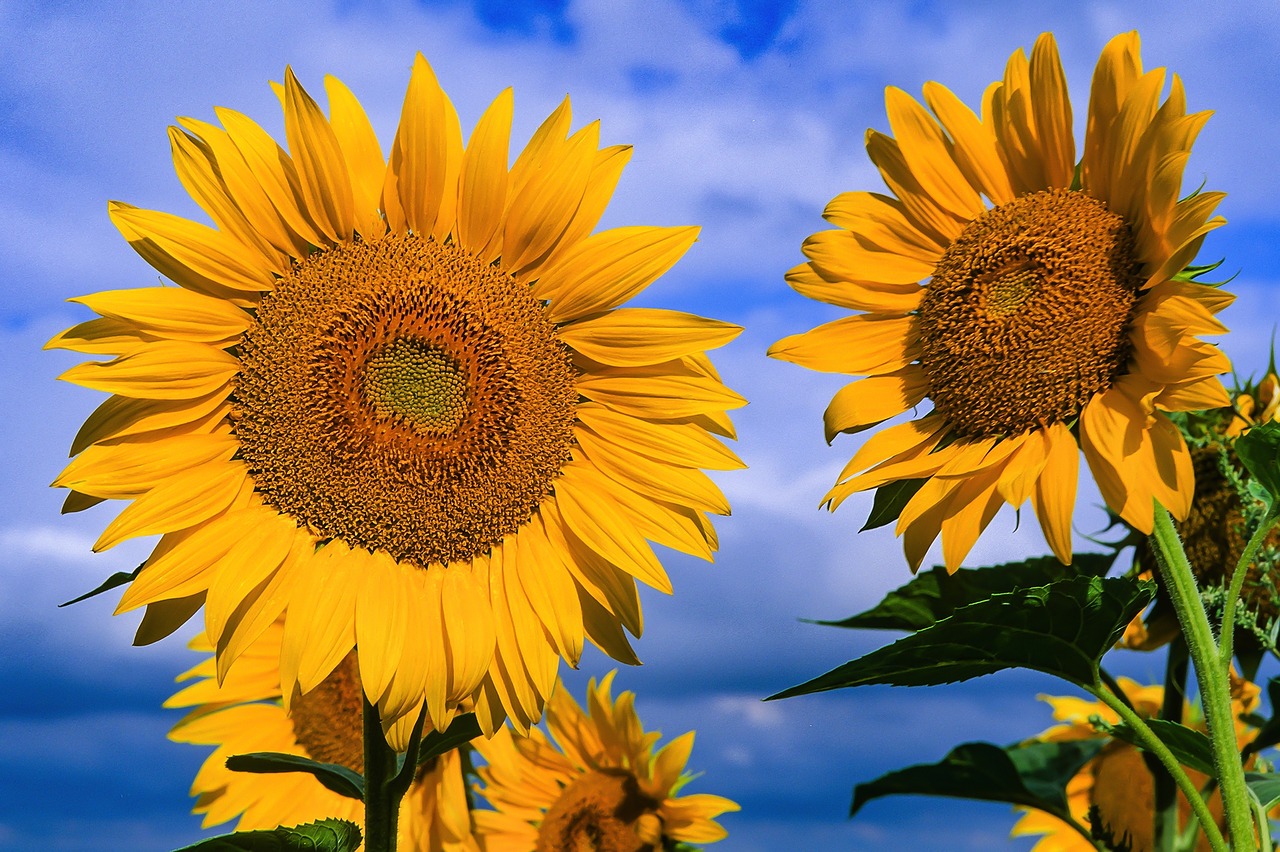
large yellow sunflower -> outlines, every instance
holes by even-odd
[[[198,798],[193,812],[203,814],[205,827],[239,818],[235,830],[244,831],[296,825],[331,817],[363,824],[363,803],[332,792],[306,773],[262,774],[230,771],[225,764],[229,756],[263,751],[293,754],[363,772],[362,708],[360,676],[352,655],[344,659],[317,688],[296,700],[288,713],[281,703],[279,664],[283,625],[278,622],[270,626],[244,652],[236,667],[218,685],[212,645],[204,634],[192,641],[191,648],[212,655],[177,679],[198,679],[166,701],[165,706],[195,708],[168,735],[175,741],[216,747],[195,777],[190,794]],[[479,852],[473,835],[461,758],[455,749],[422,766],[400,805],[398,849],[408,852]]]
[[[733,801],[712,794],[675,795],[687,779],[683,771],[693,746],[694,732],[685,733],[654,753],[660,733],[645,732],[634,709],[634,693],[624,692],[614,701],[610,692],[615,672],[609,672],[598,685],[593,678],[588,687],[586,713],[561,686],[547,705],[547,725],[554,743],[536,727],[526,737],[515,737],[506,727],[490,740],[476,740],[474,745],[488,764],[477,771],[485,785],[477,789],[497,810],[475,810],[475,832],[484,852],[553,852],[593,849],[615,852],[658,852],[666,840],[708,844],[727,836],[714,817],[740,808]]]
[[[1154,782],[1140,750],[1124,742],[1112,741],[1071,779],[1067,786],[1068,808],[1079,824],[1088,826],[1090,809],[1096,807],[1104,829],[1115,841],[1127,841],[1135,852],[1153,848],[1154,822]],[[1089,720],[1096,717],[1110,724],[1119,724],[1119,716],[1100,701],[1071,697],[1039,696],[1053,707],[1054,718],[1062,722],[1034,738],[1048,743],[1092,738],[1100,736]],[[1044,835],[1033,848],[1033,852],[1091,852],[1096,848],[1060,819],[1035,809],[1019,808],[1025,813],[1012,830],[1013,836]],[[1257,732],[1239,719],[1240,715],[1251,712],[1258,703],[1259,689],[1253,684],[1237,677],[1232,673],[1233,714],[1237,719],[1237,738],[1243,748]],[[1137,713],[1145,718],[1155,717],[1161,709],[1164,687],[1157,685],[1144,686],[1123,676],[1117,680]],[[1225,830],[1221,798],[1216,790],[1208,803],[1211,811]],[[1191,814],[1189,805],[1179,797],[1180,823],[1185,825]],[[1187,770],[1193,782],[1202,787],[1208,778],[1192,770]],[[1191,717],[1187,723],[1204,731],[1203,721]],[[1208,841],[1201,835],[1197,849],[1209,850]],[[1186,707],[1184,717],[1193,716],[1192,708]]]
[[[399,749],[424,703],[432,726],[443,729],[461,702],[472,704],[489,733],[508,715],[522,730],[540,714],[561,657],[576,665],[585,636],[621,661],[636,662],[622,627],[639,636],[642,625],[635,578],[667,593],[672,586],[649,541],[710,559],[717,542],[706,513],[728,514],[726,498],[701,470],[742,466],[714,435],[734,436],[725,411],[745,402],[722,384],[704,351],[732,340],[739,327],[673,311],[619,307],[669,268],[695,241],[695,227],[625,227],[593,233],[631,151],[627,146],[600,147],[598,122],[571,133],[567,97],[508,168],[512,93],[499,94],[464,147],[456,113],[424,58],[417,56],[390,156],[385,160],[364,112],[342,83],[327,77],[328,118],[288,70],[281,94],[288,152],[245,115],[218,108],[221,127],[187,118],[169,132],[178,176],[217,228],[120,203],[110,204],[110,217],[133,247],[176,286],[110,291],[76,299],[103,316],[58,335],[49,345],[118,357],[71,368],[62,379],[113,395],[89,418],[72,446],[78,456],[54,483],[72,489],[69,510],[111,497],[133,501],[104,530],[95,551],[138,535],[163,534],[117,611],[148,606],[142,640],[170,633],[202,604],[220,675],[279,615],[286,614],[280,664],[285,700],[316,688],[356,645],[360,679]]]
[[[902,90],[888,88],[886,100],[892,136],[868,130],[867,150],[892,194],[849,192],[834,198],[823,215],[839,229],[816,233],[803,244],[809,262],[790,271],[787,281],[805,296],[863,312],[781,340],[769,354],[818,370],[868,376],[839,390],[824,415],[827,438],[872,427],[930,399],[931,412],[873,435],[854,456],[824,500],[833,509],[855,492],[894,485],[896,497],[912,494],[896,523],[913,570],[941,533],[945,565],[955,570],[1001,505],[1021,506],[1029,497],[1051,548],[1064,563],[1071,559],[1071,524],[1078,474],[1079,445],[1108,505],[1138,530],[1151,532],[1155,497],[1179,518],[1186,516],[1193,486],[1186,444],[1164,412],[1211,408],[1228,404],[1218,376],[1230,366],[1221,352],[1195,337],[1226,330],[1213,316],[1233,298],[1213,288],[1175,278],[1193,259],[1206,233],[1224,222],[1211,214],[1224,194],[1201,191],[1179,200],[1184,164],[1208,113],[1186,114],[1183,86],[1175,75],[1163,104],[1164,68],[1142,73],[1136,32],[1113,38],[1102,53],[1093,80],[1082,159],[1077,164],[1070,103],[1053,36],[1042,34],[1028,59],[1021,49],[1010,58],[1003,79],[986,89],[981,119],[938,83],[925,84],[924,95],[932,114]]]

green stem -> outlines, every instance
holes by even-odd
[[[1215,766],[1230,835],[1239,849],[1248,849],[1254,846],[1253,819],[1237,743],[1230,695],[1227,665],[1223,664],[1189,563],[1169,513],[1156,500],[1154,526],[1151,540],[1161,574],[1177,615],[1194,665],[1214,756]],[[1202,821],[1202,828],[1209,834],[1209,826]]]
[[[1240,597],[1248,566],[1254,562],[1257,552],[1280,516],[1280,501],[1273,501],[1272,505],[1249,540],[1231,577],[1231,582],[1225,602],[1222,624],[1219,656],[1224,666],[1229,666],[1233,655],[1234,621],[1237,602]]]
[[[1144,755],[1148,768],[1152,773],[1154,784],[1155,822],[1154,845],[1156,852],[1173,852],[1177,847],[1179,828],[1176,785],[1173,778],[1150,753]],[[1170,644],[1167,657],[1163,698],[1159,718],[1181,724],[1185,697],[1186,680],[1188,673],[1188,657],[1186,643],[1178,635]]]
[[[1117,713],[1136,735],[1144,749],[1155,755],[1187,799],[1214,852],[1229,852],[1229,848],[1205,802],[1201,797],[1198,790],[1167,746],[1155,735],[1145,721],[1124,702],[1098,681],[1090,691]]]
[[[400,797],[393,795],[392,785],[397,773],[396,754],[386,742],[377,708],[365,696],[363,715],[365,794],[365,813],[364,852],[395,852],[398,834],[398,817]]]

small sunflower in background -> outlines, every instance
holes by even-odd
[[[90,416],[73,443],[74,459],[54,484],[71,490],[67,511],[113,498],[131,501],[94,544],[97,552],[137,536],[163,536],[120,601],[118,613],[147,606],[139,641],[168,635],[202,606],[220,678],[283,612],[280,670],[285,702],[316,689],[355,649],[362,689],[380,711],[391,745],[402,751],[421,708],[440,730],[464,702],[491,734],[507,716],[521,731],[539,717],[562,657],[576,666],[585,637],[622,662],[637,662],[624,633],[643,630],[636,579],[669,594],[673,588],[649,542],[710,559],[718,543],[707,514],[729,514],[728,501],[702,470],[743,466],[716,436],[735,436],[726,412],[745,401],[725,386],[704,352],[736,337],[739,327],[671,310],[620,307],[670,268],[696,240],[696,227],[622,227],[593,233],[630,155],[629,146],[600,146],[598,121],[573,132],[567,97],[509,167],[511,90],[497,96],[464,146],[457,114],[425,60],[418,55],[388,158],[357,101],[341,82],[327,77],[328,117],[288,70],[280,94],[288,151],[238,111],[216,109],[221,126],[186,118],[169,130],[177,176],[217,227],[113,201],[110,219],[145,260],[176,285],[103,292],[75,299],[101,315],[59,335],[48,345],[115,358],[74,366],[61,379],[113,395]]]
[[[1102,823],[1091,827],[1099,836],[1108,837],[1134,850],[1153,849],[1154,821],[1154,782],[1139,748],[1120,741],[1111,741],[1069,781],[1066,789],[1069,809],[1080,824],[1090,826],[1091,817]],[[1097,738],[1099,734],[1089,720],[1095,717],[1112,726],[1120,722],[1118,715],[1100,701],[1064,696],[1043,696],[1060,724],[1033,738],[1043,743]],[[1042,811],[1019,807],[1024,814],[1012,831],[1012,836],[1043,835],[1032,852],[1090,852],[1096,848],[1069,825]],[[1238,742],[1243,749],[1258,731],[1238,719],[1258,706],[1259,687],[1232,674],[1231,693]],[[1144,685],[1123,676],[1118,681],[1134,710],[1144,718],[1156,718],[1161,710],[1164,689],[1159,685]],[[1207,804],[1221,827],[1225,826],[1220,795],[1215,791]],[[1179,825],[1184,827],[1190,817],[1190,807],[1179,793]],[[1192,707],[1184,708],[1187,725],[1204,732],[1204,720],[1192,717]],[[1188,775],[1198,788],[1208,780],[1203,774],[1187,768]],[[1202,834],[1195,849],[1211,849]]]
[[[855,492],[889,488],[888,501],[900,507],[896,529],[914,571],[940,534],[946,568],[956,570],[1001,505],[1030,502],[1057,558],[1069,564],[1080,449],[1108,505],[1136,529],[1152,531],[1154,497],[1181,519],[1189,509],[1194,477],[1186,443],[1165,412],[1216,408],[1229,402],[1218,376],[1230,367],[1223,353],[1197,336],[1226,331],[1215,317],[1233,298],[1184,274],[1207,233],[1225,222],[1212,214],[1224,193],[1197,191],[1181,199],[1183,169],[1208,112],[1187,114],[1183,86],[1175,74],[1164,102],[1165,69],[1143,72],[1136,32],[1115,37],[1103,51],[1094,74],[1082,156],[1077,160],[1071,104],[1053,35],[1040,35],[1028,59],[1021,49],[1010,58],[1003,78],[986,89],[980,117],[937,82],[923,87],[927,109],[899,88],[886,90],[890,135],[870,129],[866,148],[891,193],[847,192],[833,199],[823,215],[838,229],[816,233],[803,244],[809,261],[788,273],[789,284],[803,295],[860,312],[775,343],[769,354],[817,370],[867,376],[840,389],[824,414],[826,437],[869,429],[928,400],[933,408],[920,418],[880,430],[857,451],[823,501],[833,509]]]
[[[487,764],[477,769],[483,785],[476,789],[495,809],[474,811],[476,835],[484,852],[555,852],[591,849],[613,852],[660,852],[668,842],[714,843],[727,835],[714,817],[739,809],[737,803],[712,794],[676,795],[688,778],[684,771],[693,745],[694,732],[686,733],[654,752],[660,733],[645,732],[635,712],[633,692],[623,692],[615,701],[610,693],[615,671],[598,682],[592,679],[587,690],[586,712],[559,686],[547,706],[546,724],[551,738],[534,728],[527,737],[514,737],[506,727],[490,740],[475,740],[475,747]]]
[[[1250,491],[1249,475],[1234,451],[1234,441],[1250,427],[1263,422],[1280,422],[1280,385],[1274,372],[1267,372],[1260,381],[1247,381],[1231,392],[1232,406],[1193,415],[1185,420],[1195,475],[1194,501],[1186,518],[1174,523],[1197,581],[1209,605],[1222,603],[1236,567],[1266,508],[1260,499]],[[1277,648],[1276,634],[1280,631],[1280,571],[1280,529],[1273,529],[1263,542],[1243,581],[1237,628],[1243,638],[1236,650],[1241,653]],[[1139,615],[1126,631],[1122,644],[1129,649],[1148,651],[1161,647],[1179,633],[1179,624],[1162,586],[1155,605],[1145,617]],[[1163,583],[1153,551],[1145,537],[1135,540],[1135,566],[1141,576]]]
[[[364,765],[361,682],[354,656],[349,654],[317,688],[294,700],[290,712],[282,706],[279,667],[283,627],[278,621],[267,628],[244,652],[236,667],[218,685],[212,645],[204,634],[190,642],[192,648],[210,656],[179,677],[178,681],[196,680],[164,703],[169,708],[193,708],[168,734],[173,741],[216,747],[197,773],[190,791],[197,800],[193,812],[204,815],[203,828],[237,819],[237,832],[303,824],[330,817],[363,824],[364,804],[329,790],[308,773],[258,774],[227,769],[227,757],[254,752],[277,752],[340,765],[362,774]],[[459,750],[450,751],[423,764],[400,805],[398,849],[408,852],[477,852]]]

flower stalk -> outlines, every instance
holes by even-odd
[[[1168,511],[1157,500],[1151,541],[1161,573],[1175,609],[1195,670],[1213,752],[1216,774],[1224,805],[1229,833],[1238,849],[1250,848],[1254,837],[1253,815],[1236,738],[1229,683],[1229,658],[1223,659],[1209,623],[1190,564]],[[1211,841],[1217,828],[1211,817],[1195,808],[1199,795],[1189,796],[1202,828]],[[1222,644],[1229,649],[1228,641],[1225,634]],[[1232,587],[1238,593],[1239,585],[1233,580]]]

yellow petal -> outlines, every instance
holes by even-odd
[[[1045,448],[1045,463],[1042,473],[1036,480],[1032,497],[1034,510],[1040,522],[1045,538],[1061,563],[1070,565],[1072,558],[1071,522],[1076,496],[1080,449],[1066,424],[1055,423],[1040,432]]]
[[[594,551],[564,524],[561,514],[555,501],[545,501],[538,509],[548,541],[562,556],[565,567],[573,576],[581,590],[597,602],[614,620],[618,621],[637,637],[643,633],[643,616],[634,578],[614,565]]]
[[[304,694],[324,680],[355,645],[354,615],[358,575],[349,547],[341,539],[333,539],[314,554],[299,579],[293,599],[288,604],[281,650],[281,682],[284,696],[288,699],[295,683]]]
[[[887,117],[903,157],[924,192],[937,204],[959,217],[971,219],[981,215],[985,209],[979,196],[964,177],[951,155],[948,142],[937,125],[922,106],[901,89],[888,86],[885,97]]]
[[[769,356],[816,370],[861,375],[880,375],[901,370],[920,355],[915,318],[869,314],[863,314],[832,321],[802,334],[789,336],[772,345],[767,352]]]
[[[214,575],[208,591],[205,610],[205,632],[215,643],[223,644],[224,631],[237,608],[282,565],[293,543],[295,524],[289,517],[264,514],[261,520],[245,532],[226,554],[224,567]],[[220,668],[224,677],[229,661]]]
[[[924,288],[919,286],[905,292],[890,292],[859,282],[846,281],[837,276],[825,277],[811,264],[805,263],[790,270],[785,276],[788,285],[802,295],[815,300],[854,310],[860,310],[875,313],[906,313],[917,309],[924,294]]]
[[[995,136],[967,106],[947,88],[930,80],[924,84],[925,101],[951,139],[954,146],[952,152],[958,167],[972,186],[984,194],[996,205],[1008,203],[1015,198],[1007,172],[1000,158]]]
[[[1076,161],[1071,108],[1065,76],[1052,33],[1043,33],[1036,40],[1030,59],[1030,86],[1036,129],[1036,136],[1039,141],[1046,187],[1069,187],[1073,180]]]
[[[59,378],[80,386],[134,398],[181,400],[203,397],[221,391],[238,371],[239,363],[235,357],[221,350],[201,344],[162,340],[108,362],[86,362],[63,373]]]
[[[324,81],[330,107],[329,124],[340,148],[348,173],[354,208],[354,228],[365,239],[373,239],[385,233],[386,225],[379,212],[382,186],[385,178],[386,166],[379,143],[365,112],[350,90],[337,78],[327,75]]]
[[[78,454],[94,443],[161,430],[170,430],[206,434],[229,413],[225,390],[207,396],[186,400],[167,401],[132,398],[114,395],[106,400],[87,418],[72,442],[70,455]]]
[[[902,203],[904,212],[913,226],[937,245],[948,246],[963,229],[968,220],[957,217],[939,206],[922,187],[905,160],[898,144],[892,137],[869,129],[866,135],[866,146],[869,157],[877,167],[886,184]]]
[[[472,252],[483,262],[490,262],[501,253],[501,243],[496,238],[499,234],[506,208],[509,175],[508,170],[509,145],[513,108],[513,91],[509,88],[498,95],[478,123],[465,149],[460,170],[457,231],[459,244]]]
[[[602,440],[660,461],[686,467],[719,470],[743,469],[746,465],[729,448],[697,426],[677,423],[657,423],[608,409],[597,404],[581,404],[577,410],[577,419],[596,434]]]
[[[1084,186],[1097,198],[1107,198],[1110,194],[1112,153],[1108,145],[1112,140],[1112,126],[1125,100],[1142,71],[1139,55],[1139,39],[1136,30],[1114,36],[1101,52],[1094,74],[1090,96],[1083,157],[1081,162]]]
[[[640,292],[670,268],[692,245],[699,231],[698,227],[652,227],[635,226],[612,229],[595,234],[579,243],[553,266],[545,270],[532,289],[535,298],[551,300],[546,314],[553,322],[562,323],[619,306]]]
[[[582,616],[576,588],[571,575],[564,566],[560,551],[549,542],[541,517],[536,515],[517,536],[518,557],[516,562],[518,578],[528,600],[554,642],[558,653],[575,668],[582,653],[583,635]]]
[[[171,438],[141,443],[89,447],[54,480],[51,487],[67,487],[83,493],[105,498],[124,499],[138,497],[180,472],[214,461],[228,461],[238,448],[238,442],[229,434],[216,435],[179,435]]]
[[[609,476],[646,495],[660,500],[726,515],[730,513],[730,506],[720,489],[701,471],[657,461],[618,445],[600,440],[594,432],[584,428],[576,431],[575,436],[582,450],[593,463]]]
[[[173,287],[155,287],[105,291],[73,298],[68,301],[82,304],[103,316],[130,323],[146,333],[157,337],[209,344],[229,344],[237,341],[242,333],[253,321],[246,312],[231,304],[196,292]]]
[[[442,572],[441,601],[450,666],[449,701],[458,702],[478,687],[491,661],[495,645],[495,629],[485,590],[469,569],[454,567]]]
[[[623,171],[632,156],[632,147],[628,145],[616,145],[597,150],[581,201],[563,235],[546,258],[527,271],[528,276],[536,279],[541,273],[541,269],[558,263],[561,257],[589,235],[599,222],[611,198]]]
[[[361,682],[370,702],[378,703],[390,685],[404,651],[405,626],[409,617],[408,604],[397,574],[406,569],[385,551],[379,550],[370,554],[361,550],[356,581],[355,633]]]
[[[150,645],[171,635],[188,622],[204,603],[205,597],[204,593],[199,593],[187,597],[170,600],[157,601],[146,606],[143,618],[138,627],[132,644],[137,647]]]
[[[418,53],[415,60],[395,139],[392,145],[382,198],[392,232],[407,229],[419,234],[431,234],[440,215],[445,194],[450,194],[449,208],[453,207],[456,196],[456,183],[449,184],[450,175],[456,176],[459,163],[450,159],[461,156],[461,139],[452,137],[458,122],[456,113],[424,57]]]
[[[289,537],[289,550],[278,569],[231,614],[217,648],[217,660],[219,676],[225,678],[230,666],[263,635],[271,631],[292,595],[315,550],[315,541],[308,529],[295,527]],[[279,637],[276,638],[277,651],[271,662],[273,672],[278,666],[278,653]]]
[[[96,553],[105,550],[129,538],[181,530],[200,524],[228,508],[239,493],[249,471],[243,462],[218,460],[192,468],[174,476],[162,485],[135,500],[110,523],[93,546]]]
[[[885,375],[875,376],[851,383],[838,391],[824,413],[825,438],[829,444],[840,432],[853,433],[869,427],[912,408],[924,399],[928,391],[928,381],[923,369],[913,365]]]
[[[677,311],[645,308],[622,308],[563,326],[556,332],[561,341],[596,361],[613,366],[639,366],[656,364],[724,345],[741,333],[742,327]]]
[[[355,227],[355,207],[349,172],[337,137],[318,105],[302,87],[291,68],[287,67],[285,76],[284,103],[286,137],[298,172],[301,196],[311,219],[332,243],[350,239]]]
[[[873,287],[878,284],[899,293],[912,293],[920,281],[933,274],[936,263],[901,253],[892,247],[879,247],[863,235],[842,230],[830,230],[814,233],[803,242],[802,250],[823,277],[839,278],[850,281],[864,282]]]
[[[633,375],[612,372],[608,373],[588,373],[577,380],[576,388],[581,395],[621,413],[641,417],[679,417],[737,408],[747,404],[745,399],[716,381],[685,375]]]
[[[142,332],[135,324],[112,318],[100,318],[80,323],[56,335],[44,345],[43,349],[62,349],[96,355],[121,355],[130,353],[157,339],[152,335]]]

